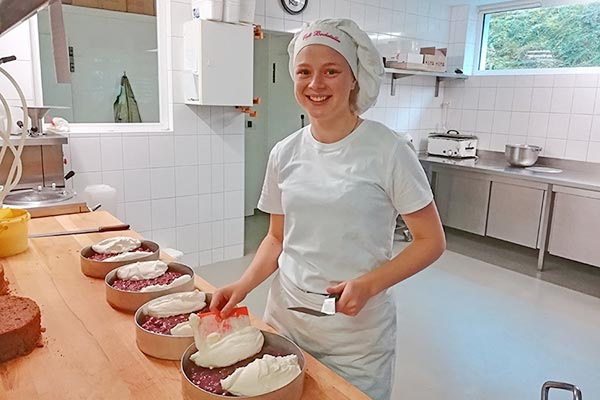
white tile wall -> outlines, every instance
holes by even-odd
[[[445,90],[444,100],[450,104],[449,126],[480,136],[479,148],[499,151],[503,151],[502,145],[507,141],[521,141],[542,146],[544,156],[598,162],[600,155],[596,153],[600,139],[600,86],[597,74],[580,74],[582,75],[472,76],[465,82],[450,82]],[[474,109],[478,110],[478,121],[473,129],[472,121],[464,115]],[[493,110],[491,130],[489,123],[489,115],[481,112]],[[475,107],[473,98],[478,96],[479,99]]]

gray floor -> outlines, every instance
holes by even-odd
[[[586,400],[600,399],[600,269],[556,258],[550,258],[546,271],[538,273],[535,267],[535,252],[495,240],[448,230],[448,251],[431,267],[391,289],[398,306],[398,351],[393,399],[446,400],[528,400],[540,398],[540,386],[547,380],[569,381],[580,387]],[[268,218],[263,215],[246,218],[246,257],[201,267],[196,272],[219,287],[238,278],[249,263],[268,226]],[[244,302],[254,314],[261,315],[264,309],[269,281],[254,290]],[[572,399],[568,392],[551,392],[550,400]],[[406,243],[396,241],[395,250],[400,252]]]

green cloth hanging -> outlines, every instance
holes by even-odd
[[[121,79],[120,92],[113,105],[114,113],[114,119],[116,123],[142,123],[137,103],[127,76],[124,74]]]

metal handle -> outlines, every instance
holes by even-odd
[[[16,56],[12,55],[14,56],[1,57],[0,60],[0,64],[1,64],[17,60]]]
[[[541,394],[541,400],[548,400],[548,397],[550,389],[558,389],[570,391],[573,395],[573,399],[578,400],[582,400],[582,394],[579,388],[574,385],[568,383],[552,381],[548,381],[543,384]]]
[[[98,228],[98,232],[117,231],[122,230],[126,230],[130,228],[130,225],[128,224],[120,224],[118,225],[105,226],[101,226]]]

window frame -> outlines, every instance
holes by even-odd
[[[558,75],[581,74],[600,74],[600,66],[594,67],[575,67],[555,68],[488,70],[480,70],[482,56],[487,38],[484,40],[483,36],[485,29],[484,25],[485,15],[496,12],[511,11],[576,4],[586,4],[596,2],[593,0],[584,0],[566,1],[562,0],[554,1],[540,1],[519,0],[485,5],[477,7],[477,35],[475,43],[473,66],[471,75],[476,76],[528,75]]]
[[[157,52],[159,99],[159,122],[139,123],[69,123],[70,134],[93,134],[138,133],[150,134],[155,133],[168,133],[173,131],[173,104],[172,81],[170,76],[172,67],[171,62],[171,1],[155,0],[157,29]],[[34,90],[35,104],[43,104],[41,68],[37,14],[29,18],[29,26],[31,41],[31,58],[33,66]]]

